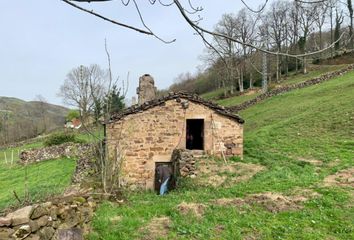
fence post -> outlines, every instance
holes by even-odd
[[[6,151],[4,151],[4,156],[6,164],[8,164],[7,158]]]
[[[13,165],[14,157],[14,151],[12,149],[11,154],[11,165]]]

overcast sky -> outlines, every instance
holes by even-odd
[[[158,4],[152,6],[148,4],[146,0],[138,0],[141,5],[141,10],[146,22],[158,36],[166,40],[176,39],[175,43],[165,44],[150,36],[144,35],[113,25],[73,8],[59,0],[12,0],[1,2],[0,15],[0,96],[16,97],[26,100],[33,100],[35,96],[39,94],[46,98],[49,102],[62,105],[62,100],[57,95],[60,86],[71,69],[81,65],[89,65],[95,63],[107,69],[107,61],[104,49],[104,39],[107,39],[112,61],[112,69],[115,76],[125,79],[128,71],[130,74],[130,83],[128,97],[131,98],[135,93],[139,76],[148,73],[154,77],[156,86],[160,89],[168,88],[178,74],[188,71],[194,73],[203,62],[198,58],[203,54],[204,45],[178,13],[176,7],[163,7]],[[203,5],[204,11],[200,14],[203,18],[201,25],[211,29],[218,21],[223,13],[236,12],[245,6],[238,0],[199,1],[193,0],[196,6]],[[82,5],[128,24],[141,26],[138,16],[133,6],[124,7],[119,0],[112,3],[83,4]],[[262,3],[262,0],[248,1],[254,7]]]

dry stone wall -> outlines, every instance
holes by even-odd
[[[41,148],[22,151],[20,154],[20,157],[21,163],[30,163],[39,162],[47,160],[60,158],[63,157],[80,157],[90,150],[93,146],[90,144],[80,144],[68,143],[64,143],[64,144]]]
[[[95,200],[88,195],[84,196],[69,196],[44,203],[24,207],[8,214],[4,217],[0,217],[0,240],[18,240],[22,239],[31,240],[83,240],[83,234],[89,232],[89,227],[97,204]]]
[[[242,104],[237,105],[232,107],[227,108],[233,112],[238,112],[256,104],[268,98],[288,92],[294,90],[303,88],[321,83],[332,79],[354,70],[354,65],[350,65],[345,68],[340,70],[328,73],[312,79],[310,80],[295,84],[292,84],[277,88],[269,91],[265,93],[259,95],[255,98],[242,103]]]
[[[72,178],[73,183],[81,183],[83,179],[89,175],[93,175],[97,172],[97,168],[95,159],[97,155],[96,148],[94,144],[84,144],[64,143],[64,144],[48,147],[29,150],[22,151],[20,154],[20,159],[22,164],[29,164],[54,159],[63,158],[61,157],[77,158],[77,162],[75,171]]]
[[[185,149],[175,149],[172,154],[171,160],[173,164],[174,170],[174,175],[177,177],[189,177],[193,178],[197,176],[196,161],[195,157],[194,159],[193,151]]]

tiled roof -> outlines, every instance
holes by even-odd
[[[123,118],[128,115],[139,113],[157,106],[165,105],[166,101],[172,100],[176,100],[182,103],[182,99],[183,99],[199,104],[203,105],[213,110],[217,113],[221,115],[225,116],[238,122],[239,123],[243,124],[244,120],[238,115],[231,112],[224,107],[209,101],[203,99],[196,94],[192,94],[184,92],[180,92],[176,93],[172,92],[167,95],[163,97],[146,102],[141,105],[134,105],[118,113],[112,115],[110,119],[107,123],[115,122]]]

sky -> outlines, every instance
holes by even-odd
[[[70,70],[81,65],[99,64],[103,69],[108,67],[104,44],[106,38],[111,58],[113,76],[125,81],[129,71],[129,85],[127,98],[135,97],[139,76],[147,73],[153,76],[158,89],[164,89],[171,85],[176,77],[181,73],[189,72],[194,73],[204,63],[200,58],[205,48],[203,43],[182,18],[175,6],[167,7],[156,4],[152,6],[145,0],[137,0],[146,23],[157,35],[165,40],[177,39],[174,43],[166,44],[153,37],[122,28],[80,11],[59,0],[14,0],[10,1],[2,1],[0,12],[0,96],[14,97],[29,101],[34,100],[36,95],[41,95],[50,103],[64,105],[62,100],[58,95],[59,89]],[[240,0],[224,0],[212,1],[192,0],[195,6],[202,6],[204,10],[200,14],[203,19],[200,24],[204,27],[212,29],[221,18],[223,13],[236,13],[244,6]],[[80,4],[83,6],[127,24],[143,27],[133,5],[125,6],[118,0],[111,3],[102,3]],[[253,7],[260,5],[263,0],[247,1]]]

